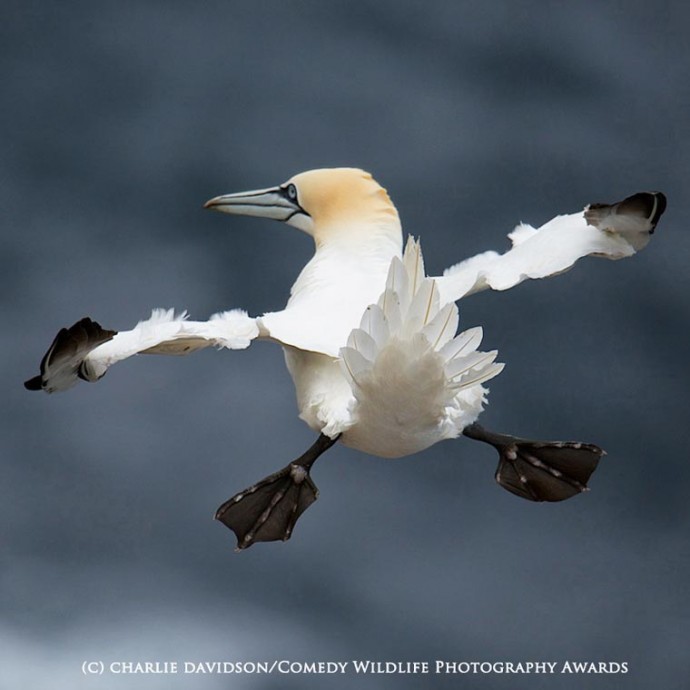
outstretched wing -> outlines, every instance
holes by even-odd
[[[30,390],[43,390],[49,393],[66,390],[76,384],[78,380],[96,381],[103,377],[109,367],[119,361],[136,354],[157,354],[182,355],[211,346],[232,349],[244,349],[261,333],[257,320],[248,316],[245,311],[235,310],[215,314],[206,322],[188,321],[186,312],[175,314],[174,310],[155,309],[149,319],[139,322],[132,330],[120,332],[105,329],[87,317],[68,328],[61,329],[41,361],[39,375],[25,382],[25,387]]]
[[[666,197],[660,192],[641,192],[614,204],[591,204],[579,213],[557,216],[539,228],[520,223],[509,236],[514,246],[504,254],[490,251],[475,256],[447,269],[442,277],[435,278],[441,295],[441,303],[454,302],[465,296],[485,289],[506,290],[527,279],[543,278],[561,273],[571,268],[577,260],[585,256],[595,256],[613,259],[629,257],[646,246],[666,206]]]

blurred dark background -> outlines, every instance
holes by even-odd
[[[1,688],[344,688],[370,682],[381,688],[451,687],[480,688],[686,688],[690,670],[687,365],[690,302],[687,180],[690,169],[690,8],[682,2],[425,2],[46,2],[4,1],[0,37],[2,83],[0,188],[3,222],[0,282],[3,288],[2,542]],[[518,435],[596,442],[608,450],[587,494],[557,505],[529,504],[496,487],[494,451],[462,439],[393,463],[337,447],[315,468],[321,499],[301,520],[291,541],[233,553],[234,536],[211,518],[217,504],[302,453],[314,436],[297,418],[292,387],[279,348],[259,342],[245,352],[203,352],[188,358],[136,358],[118,366],[99,384],[48,397],[22,389],[57,330],[88,314],[108,328],[127,329],[157,306],[187,308],[196,319],[233,306],[257,314],[279,308],[312,249],[309,238],[279,223],[207,213],[200,207],[211,195],[277,184],[303,169],[341,165],[364,167],[386,186],[399,209],[405,231],[422,236],[427,266],[432,273],[484,249],[506,249],[505,235],[520,220],[539,225],[554,215],[649,188],[666,191],[670,205],[649,248],[629,261],[586,260],[561,277],[461,302],[461,325],[484,325],[486,342],[509,366],[494,382],[484,424]],[[156,676],[84,678],[79,667],[84,660],[349,660],[628,661],[630,673],[616,677],[465,676],[461,677]]]

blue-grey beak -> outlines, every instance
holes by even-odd
[[[296,198],[296,191],[294,185],[288,185],[264,189],[218,196],[211,199],[204,204],[204,208],[210,209],[232,214],[269,218],[282,221],[289,221],[295,214],[304,213]]]

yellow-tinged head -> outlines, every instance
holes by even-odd
[[[401,233],[397,212],[386,191],[365,171],[354,168],[313,169],[296,175],[283,184],[277,187],[216,197],[206,202],[205,207],[229,213],[265,217],[281,220],[302,230],[313,236],[318,245],[339,237],[375,232]]]
[[[378,184],[369,173],[357,168],[315,169],[295,175],[287,183],[295,186],[299,203],[312,219],[314,225],[322,227],[372,220],[398,220],[398,214],[385,189]]]

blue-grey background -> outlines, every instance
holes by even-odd
[[[689,676],[688,419],[688,173],[690,169],[690,8],[683,2],[336,2],[6,2],[0,27],[2,264],[2,559],[1,688],[308,688],[327,687],[602,688],[686,688]],[[494,382],[483,422],[493,429],[527,436],[596,442],[608,450],[587,494],[556,506],[524,502],[494,485],[494,450],[464,439],[445,444],[393,463],[336,447],[315,467],[321,498],[303,517],[292,540],[233,553],[234,536],[211,518],[216,507],[233,493],[285,464],[311,444],[314,435],[297,419],[291,383],[278,348],[260,342],[245,352],[203,352],[188,358],[136,358],[116,367],[101,383],[48,397],[22,389],[57,330],[88,314],[108,328],[127,329],[157,306],[187,308],[197,319],[236,305],[256,314],[280,308],[311,247],[309,238],[279,223],[205,213],[200,206],[212,195],[276,184],[307,168],[340,165],[364,166],[390,191],[408,232],[422,236],[427,266],[433,272],[481,250],[506,248],[505,234],[520,220],[540,224],[554,215],[650,188],[667,192],[670,206],[650,247],[629,261],[584,260],[564,276],[471,298],[461,304],[462,326],[484,325],[486,342],[509,366]],[[628,661],[630,673],[616,677],[465,677],[81,676],[81,661],[277,660]]]

